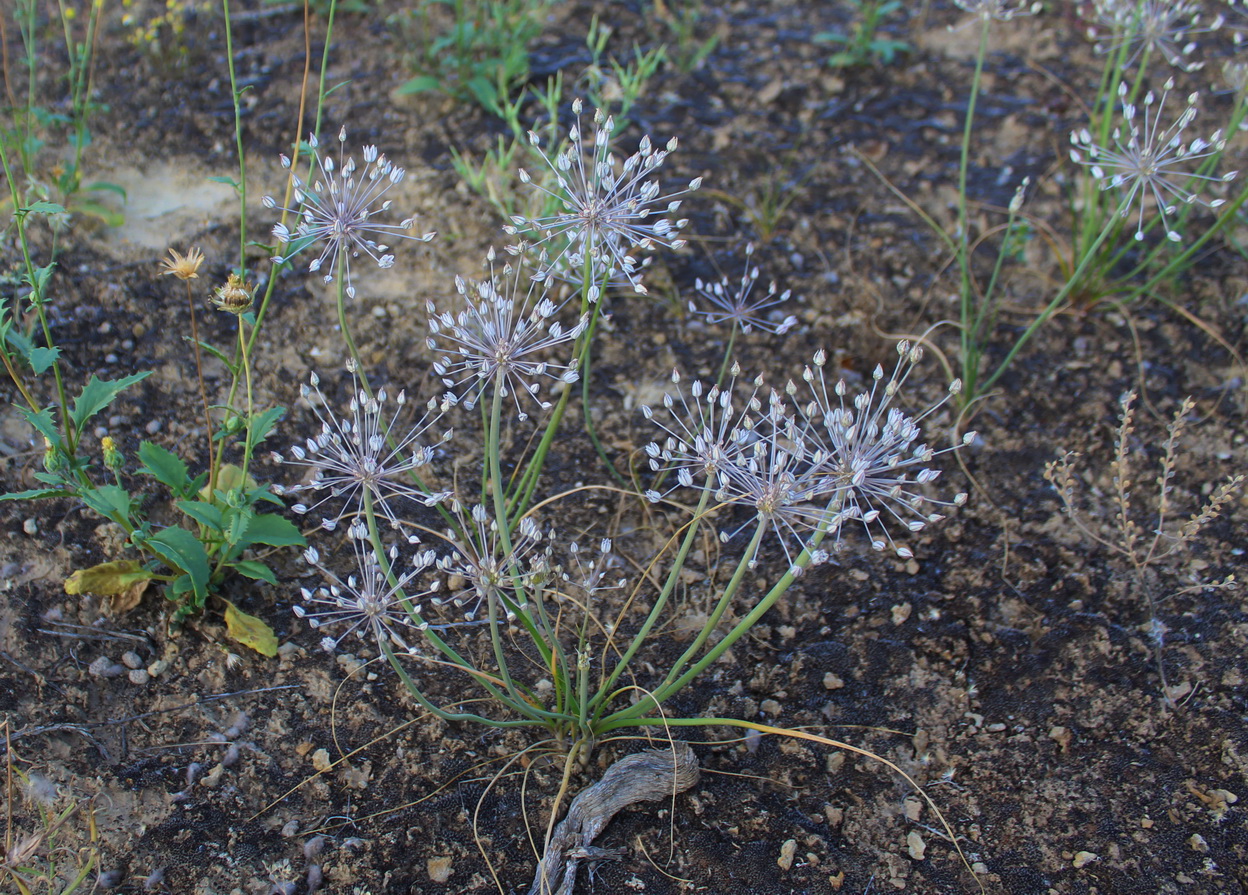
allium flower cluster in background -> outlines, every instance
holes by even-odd
[[[759,267],[751,266],[754,244],[748,244],[745,251],[745,269],[739,284],[734,287],[726,276],[717,283],[707,283],[699,278],[695,282],[695,289],[702,302],[689,301],[689,310],[713,324],[731,324],[747,334],[755,328],[774,335],[782,335],[798,323],[796,316],[790,314],[778,322],[765,312],[788,301],[792,291],[786,290],[777,296],[778,286],[772,281],[763,296],[752,296],[753,289],[760,275]]]
[[[1206,17],[1200,3],[1187,0],[1094,0],[1095,26],[1090,29],[1089,36],[1097,41],[1096,50],[1103,53],[1117,53],[1126,47],[1130,50],[1123,66],[1133,65],[1147,54],[1160,54],[1171,67],[1187,72],[1193,72],[1203,67],[1203,63],[1192,59],[1191,55],[1197,46],[1191,36],[1214,32],[1223,25],[1224,16]]]
[[[320,154],[316,136],[310,134],[308,144],[312,152],[317,173],[311,184],[306,184],[297,174],[293,175],[295,208],[284,208],[268,195],[262,202],[267,208],[281,210],[297,217],[300,221],[293,230],[281,222],[274,226],[273,234],[286,253],[272,258],[276,264],[290,259],[313,242],[322,242],[321,253],[309,263],[308,272],[322,271],[326,284],[332,281],[341,262],[348,296],[354,298],[356,291],[352,280],[350,262],[363,252],[382,268],[390,268],[395,260],[389,246],[373,237],[384,240],[405,239],[428,243],[437,235],[433,231],[419,236],[410,233],[415,218],[407,218],[397,225],[375,222],[374,216],[388,211],[392,204],[384,195],[405,176],[404,168],[394,165],[372,145],[363,148],[364,167],[358,174],[354,157],[343,157],[347,133],[344,126],[339,133],[339,160]],[[291,160],[283,154],[282,166],[291,167]]]
[[[1186,143],[1184,133],[1196,117],[1197,94],[1188,95],[1184,110],[1168,126],[1163,124],[1166,101],[1174,85],[1172,80],[1166,82],[1159,97],[1150,90],[1143,99],[1141,120],[1137,121],[1137,106],[1127,101],[1127,86],[1124,82],[1118,91],[1123,103],[1123,124],[1113,130],[1113,147],[1097,146],[1087,128],[1073,133],[1071,156],[1075,162],[1088,166],[1103,190],[1113,189],[1121,191],[1119,214],[1125,218],[1134,206],[1139,205],[1135,239],[1144,239],[1147,196],[1153,199],[1167,239],[1179,242],[1182,236],[1169,224],[1178,204],[1192,205],[1198,203],[1214,209],[1223,205],[1225,200],[1218,198],[1207,200],[1198,196],[1193,190],[1205,183],[1228,183],[1238,175],[1233,171],[1218,177],[1199,173],[1194,163],[1221,152],[1226,144],[1220,130],[1206,140],[1197,137]]]
[[[896,523],[912,534],[943,517],[932,506],[959,505],[967,498],[963,493],[948,501],[928,497],[920,489],[940,476],[929,464],[938,455],[954,448],[934,449],[922,441],[921,424],[961,387],[956,381],[941,400],[912,416],[896,405],[902,387],[922,355],[921,349],[903,341],[898,346],[899,359],[887,382],[882,366],[873,370],[871,389],[848,398],[850,389],[842,379],[829,388],[824,373],[826,354],[820,351],[803,374],[804,387],[790,381],[783,391],[771,390],[764,407],[761,378],[754,380],[753,389],[739,412],[732,399],[739,370],[734,368],[732,381],[723,389],[694,383],[690,390],[695,400],[665,396],[664,406],[672,421],[655,421],[668,435],[662,443],[652,443],[645,448],[653,470],[675,467],[680,485],[695,485],[694,473],[700,473],[705,487],[723,504],[751,509],[753,518],[735,528],[721,527],[720,538],[726,541],[757,524],[776,534],[791,566],[795,566],[795,555],[808,548],[812,564],[828,559],[829,551],[819,545],[828,535],[838,547],[844,522],[855,519],[867,530],[874,550],[890,546],[898,556],[911,557],[913,551],[893,539],[891,524]],[[647,496],[655,502],[664,496],[653,489]],[[976,433],[967,433],[961,444],[971,443]],[[642,408],[647,418],[655,419],[653,410]]]
[[[516,215],[504,231],[545,248],[550,255],[537,271],[537,278],[552,276],[580,284],[586,273],[594,285],[591,300],[596,300],[599,285],[626,282],[638,293],[647,292],[639,276],[648,259],[640,263],[633,252],[650,250],[657,246],[677,248],[684,244],[676,235],[689,221],[668,218],[681,206],[681,197],[700,188],[701,178],[694,178],[685,189],[664,195],[655,174],[678,143],[673,137],[663,149],[656,149],[648,136],[642,138],[638,151],[619,164],[612,152],[614,121],[599,110],[594,113],[588,160],[582,140],[581,105],[579,99],[572,105],[578,121],[569,131],[567,146],[552,158],[540,148],[540,138],[530,131],[530,140],[555,177],[556,189],[550,190],[533,181],[523,169],[519,177],[556,199],[563,211],[547,217],[531,219]]]

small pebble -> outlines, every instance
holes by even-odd
[[[764,713],[773,716],[778,716],[782,709],[780,703],[773,699],[765,699],[760,705],[760,710]]]
[[[213,788],[218,785],[225,769],[219,762],[200,781],[200,785],[206,788]]]
[[[141,668],[130,670],[128,677],[129,681],[133,684],[139,686],[147,684],[150,680],[150,676],[146,670]]]
[[[1209,852],[1209,846],[1206,840],[1201,834],[1195,832],[1188,840],[1189,846],[1195,851],[1202,854]]]
[[[162,425],[162,421],[159,419],[151,419],[145,427],[145,431],[150,435],[154,435],[161,431]]]
[[[138,669],[142,667],[143,663],[141,658],[135,651],[128,651],[122,654],[121,661],[128,669]]]
[[[843,680],[835,674],[829,672],[825,674],[822,682],[825,689],[830,690],[837,690],[843,688],[845,685]]]
[[[110,352],[105,356],[104,360],[106,364],[115,364],[118,362],[118,358],[116,354]]]
[[[906,840],[907,844],[907,850],[911,858],[917,861],[924,861],[926,847],[924,842],[919,833],[912,831],[907,834]]]
[[[308,895],[312,895],[320,889],[324,881],[323,873],[319,865],[313,864],[308,867],[306,883]]]
[[[323,748],[315,750],[312,756],[312,762],[313,768],[319,772],[324,772],[330,770],[333,765],[327,750]]]
[[[109,430],[104,426],[97,426],[94,431],[94,434],[97,439],[101,439],[108,435]]]
[[[796,854],[797,844],[795,839],[788,839],[782,845],[777,863],[781,869],[787,871],[791,869]]]
[[[23,521],[23,530],[27,535],[32,536],[36,535],[38,532],[38,528],[37,519],[30,517]]]
[[[1099,856],[1088,851],[1080,851],[1075,854],[1072,864],[1074,868],[1079,869],[1099,859]]]
[[[431,857],[427,861],[427,871],[431,880],[436,883],[446,883],[449,879],[453,872],[452,867],[452,858],[444,856]]]
[[[125,668],[122,665],[114,663],[108,657],[102,656],[92,662],[87,671],[93,676],[100,677],[115,677],[125,672]]]
[[[292,819],[285,824],[280,831],[280,835],[284,838],[289,838],[294,837],[298,833],[300,826],[300,822],[296,819]]]
[[[186,778],[188,785],[193,785],[202,770],[202,765],[197,762],[193,762],[186,768]]]
[[[325,835],[316,835],[304,843],[303,852],[305,859],[310,861],[315,859],[323,852],[326,841]]]
[[[148,666],[147,671],[151,677],[157,677],[164,673],[168,668],[170,663],[165,659],[159,659]]]

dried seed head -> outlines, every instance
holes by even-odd
[[[173,275],[184,281],[198,277],[198,271],[204,260],[204,256],[197,247],[192,247],[184,256],[171,248],[168,251],[170,257],[161,261],[163,269],[161,275]]]
[[[215,291],[212,302],[221,310],[240,316],[248,311],[253,305],[255,287],[247,285],[237,274],[231,273],[228,277],[226,283]]]

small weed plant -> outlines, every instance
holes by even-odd
[[[1243,487],[1245,476],[1235,475],[1209,489],[1206,501],[1184,519],[1174,505],[1175,477],[1182,458],[1182,439],[1195,405],[1189,397],[1182,402],[1166,428],[1152,501],[1141,507],[1136,492],[1139,474],[1134,469],[1134,459],[1143,451],[1136,434],[1134,392],[1122,397],[1113,458],[1109,466],[1113,484],[1114,511],[1109,533],[1082,499],[1074,452],[1063,452],[1045,467],[1045,477],[1057,491],[1064,513],[1083,535],[1106,550],[1116,564],[1126,572],[1133,595],[1147,606],[1147,629],[1164,701],[1171,706],[1174,689],[1169,685],[1164,656],[1167,628],[1163,620],[1163,604],[1171,597],[1208,590],[1234,588],[1238,584],[1233,574],[1219,581],[1199,581],[1181,587],[1176,581],[1189,569],[1188,555],[1203,531]]]

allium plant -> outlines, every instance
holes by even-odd
[[[775,335],[785,334],[798,323],[796,316],[788,315],[779,321],[775,320],[769,310],[787,302],[791,296],[791,289],[778,294],[778,285],[771,280],[765,295],[752,295],[760,273],[759,267],[752,266],[753,244],[747,244],[745,251],[745,268],[739,283],[734,286],[726,276],[718,282],[705,282],[699,278],[695,280],[695,290],[700,302],[689,301],[690,313],[701,317],[713,325],[730,324],[735,335],[737,331],[748,333],[755,329]]]
[[[571,347],[587,328],[589,317],[585,313],[570,327],[558,319],[567,299],[559,303],[550,297],[550,281],[534,279],[522,264],[506,264],[496,276],[494,268],[494,251],[489,252],[490,277],[472,285],[457,276],[455,285],[465,307],[455,312],[439,312],[432,301],[427,303],[429,326],[428,348],[436,355],[434,370],[448,389],[448,399],[471,409],[491,383],[497,383],[503,395],[512,397],[519,421],[527,419],[527,412],[519,397],[524,394],[545,411],[553,404],[539,396],[543,379],[568,386],[579,378],[579,361]],[[552,350],[567,350],[571,356],[563,363],[549,361]]]
[[[903,393],[922,352],[904,342],[891,376],[879,367],[864,390],[824,380],[825,353],[819,353],[798,381],[773,389],[761,375],[744,384],[735,365],[728,383],[676,385],[660,411],[644,410],[661,435],[645,449],[657,478],[645,497],[671,507],[675,490],[697,492],[697,509],[653,560],[654,575],[621,573],[609,539],[597,535],[598,552],[584,551],[536,514],[550,514],[559,496],[534,500],[539,474],[573,383],[584,380],[595,321],[618,274],[632,292],[640,283],[629,250],[675,244],[676,223],[666,222],[679,200],[661,196],[653,175],[670,150],[653,151],[648,140],[619,167],[610,153],[611,121],[598,114],[587,163],[578,130],[551,166],[562,173],[568,213],[542,223],[537,245],[513,247],[514,257],[499,270],[492,250],[483,282],[455,281],[457,308],[430,302],[428,346],[443,395],[410,420],[401,422],[402,391],[392,414],[388,389],[369,390],[356,367],[344,415],[333,414],[315,379],[304,390],[320,429],[289,453],[291,464],[313,471],[311,480],[285,490],[317,497],[296,509],[321,516],[322,538],[351,540],[355,569],[345,576],[326,567],[315,547],[305,558],[326,577],[326,586],[305,591],[301,617],[335,633],[324,644],[336,649],[353,633],[382,654],[422,706],[445,718],[545,727],[570,746],[570,758],[612,729],[659,723],[656,712],[753,626],[805,570],[855,542],[843,531],[847,522],[867,529],[869,547],[911,557],[905,537],[941,519],[940,508],[966,499],[929,497],[939,450],[929,447],[922,430],[949,396],[914,412]],[[669,653],[648,648],[668,623],[689,553],[707,524],[737,557],[735,569],[695,636],[642,699],[626,698],[640,663]],[[472,487],[443,489],[438,433],[451,413],[479,431],[480,475]],[[773,324],[754,315],[788,296],[749,299],[758,272],[747,249],[741,286],[700,287],[724,304],[734,323],[780,333],[795,321]],[[482,690],[495,709],[469,712],[430,700],[422,679],[455,668]],[[575,258],[557,270],[575,286],[570,294],[552,281],[556,260]],[[751,569],[766,585],[748,594],[742,585]],[[717,723],[723,719],[667,719],[663,723]],[[508,448],[539,441],[529,455]],[[462,461],[450,470],[458,484]],[[660,491],[668,471],[675,483]]]

